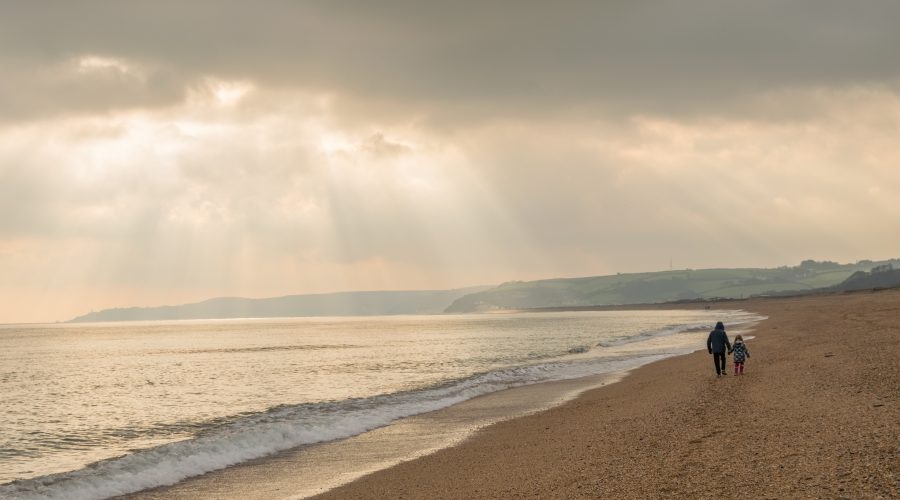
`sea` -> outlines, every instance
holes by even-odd
[[[764,318],[741,310],[664,310],[648,311],[518,312],[464,315],[299,318],[27,325],[0,325],[0,498],[36,498],[82,499],[107,498],[174,483],[215,470],[289,450],[315,449],[318,443],[333,443],[506,389],[624,372],[650,362],[705,348],[706,334],[718,320],[732,330]],[[546,397],[531,406],[536,410],[547,405]]]

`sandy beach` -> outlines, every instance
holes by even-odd
[[[703,351],[654,363],[635,370],[620,381],[586,392],[570,402],[546,411],[488,426],[453,446],[372,473],[316,497],[323,499],[372,498],[740,498],[896,498],[900,493],[900,321],[900,290],[806,297],[733,301],[715,307],[745,309],[770,317],[757,326],[748,345],[751,355],[743,376],[716,377],[711,356]],[[136,498],[291,498],[305,491],[297,472],[301,455],[327,469],[329,459],[289,453],[193,478],[175,486],[131,495]],[[363,446],[352,453],[367,454]]]
[[[622,382],[585,393],[571,403],[538,414],[493,425],[458,446],[381,471],[317,497],[323,499],[378,498],[898,498],[900,491],[900,290],[878,292],[736,302],[732,305],[770,316],[755,330],[745,375],[716,378],[711,357],[705,351],[652,364],[635,371]]]

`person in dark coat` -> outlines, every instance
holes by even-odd
[[[716,325],[715,329],[710,332],[707,341],[708,352],[713,355],[716,372],[718,376],[726,374],[726,352],[731,351],[731,346],[723,324],[720,320]]]

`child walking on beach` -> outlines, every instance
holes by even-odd
[[[737,335],[734,342],[732,349],[734,368],[734,374],[735,376],[743,374],[745,360],[750,357],[749,351],[744,343],[741,335]]]

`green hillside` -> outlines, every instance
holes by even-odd
[[[836,285],[858,271],[867,271],[877,265],[888,264],[899,265],[900,260],[880,261],[861,261],[855,264],[841,264],[808,260],[795,267],[683,270],[520,282],[508,282],[494,288],[464,296],[456,300],[446,311],[454,313],[507,309],[652,303],[680,300],[745,297],[773,292],[809,290]]]

